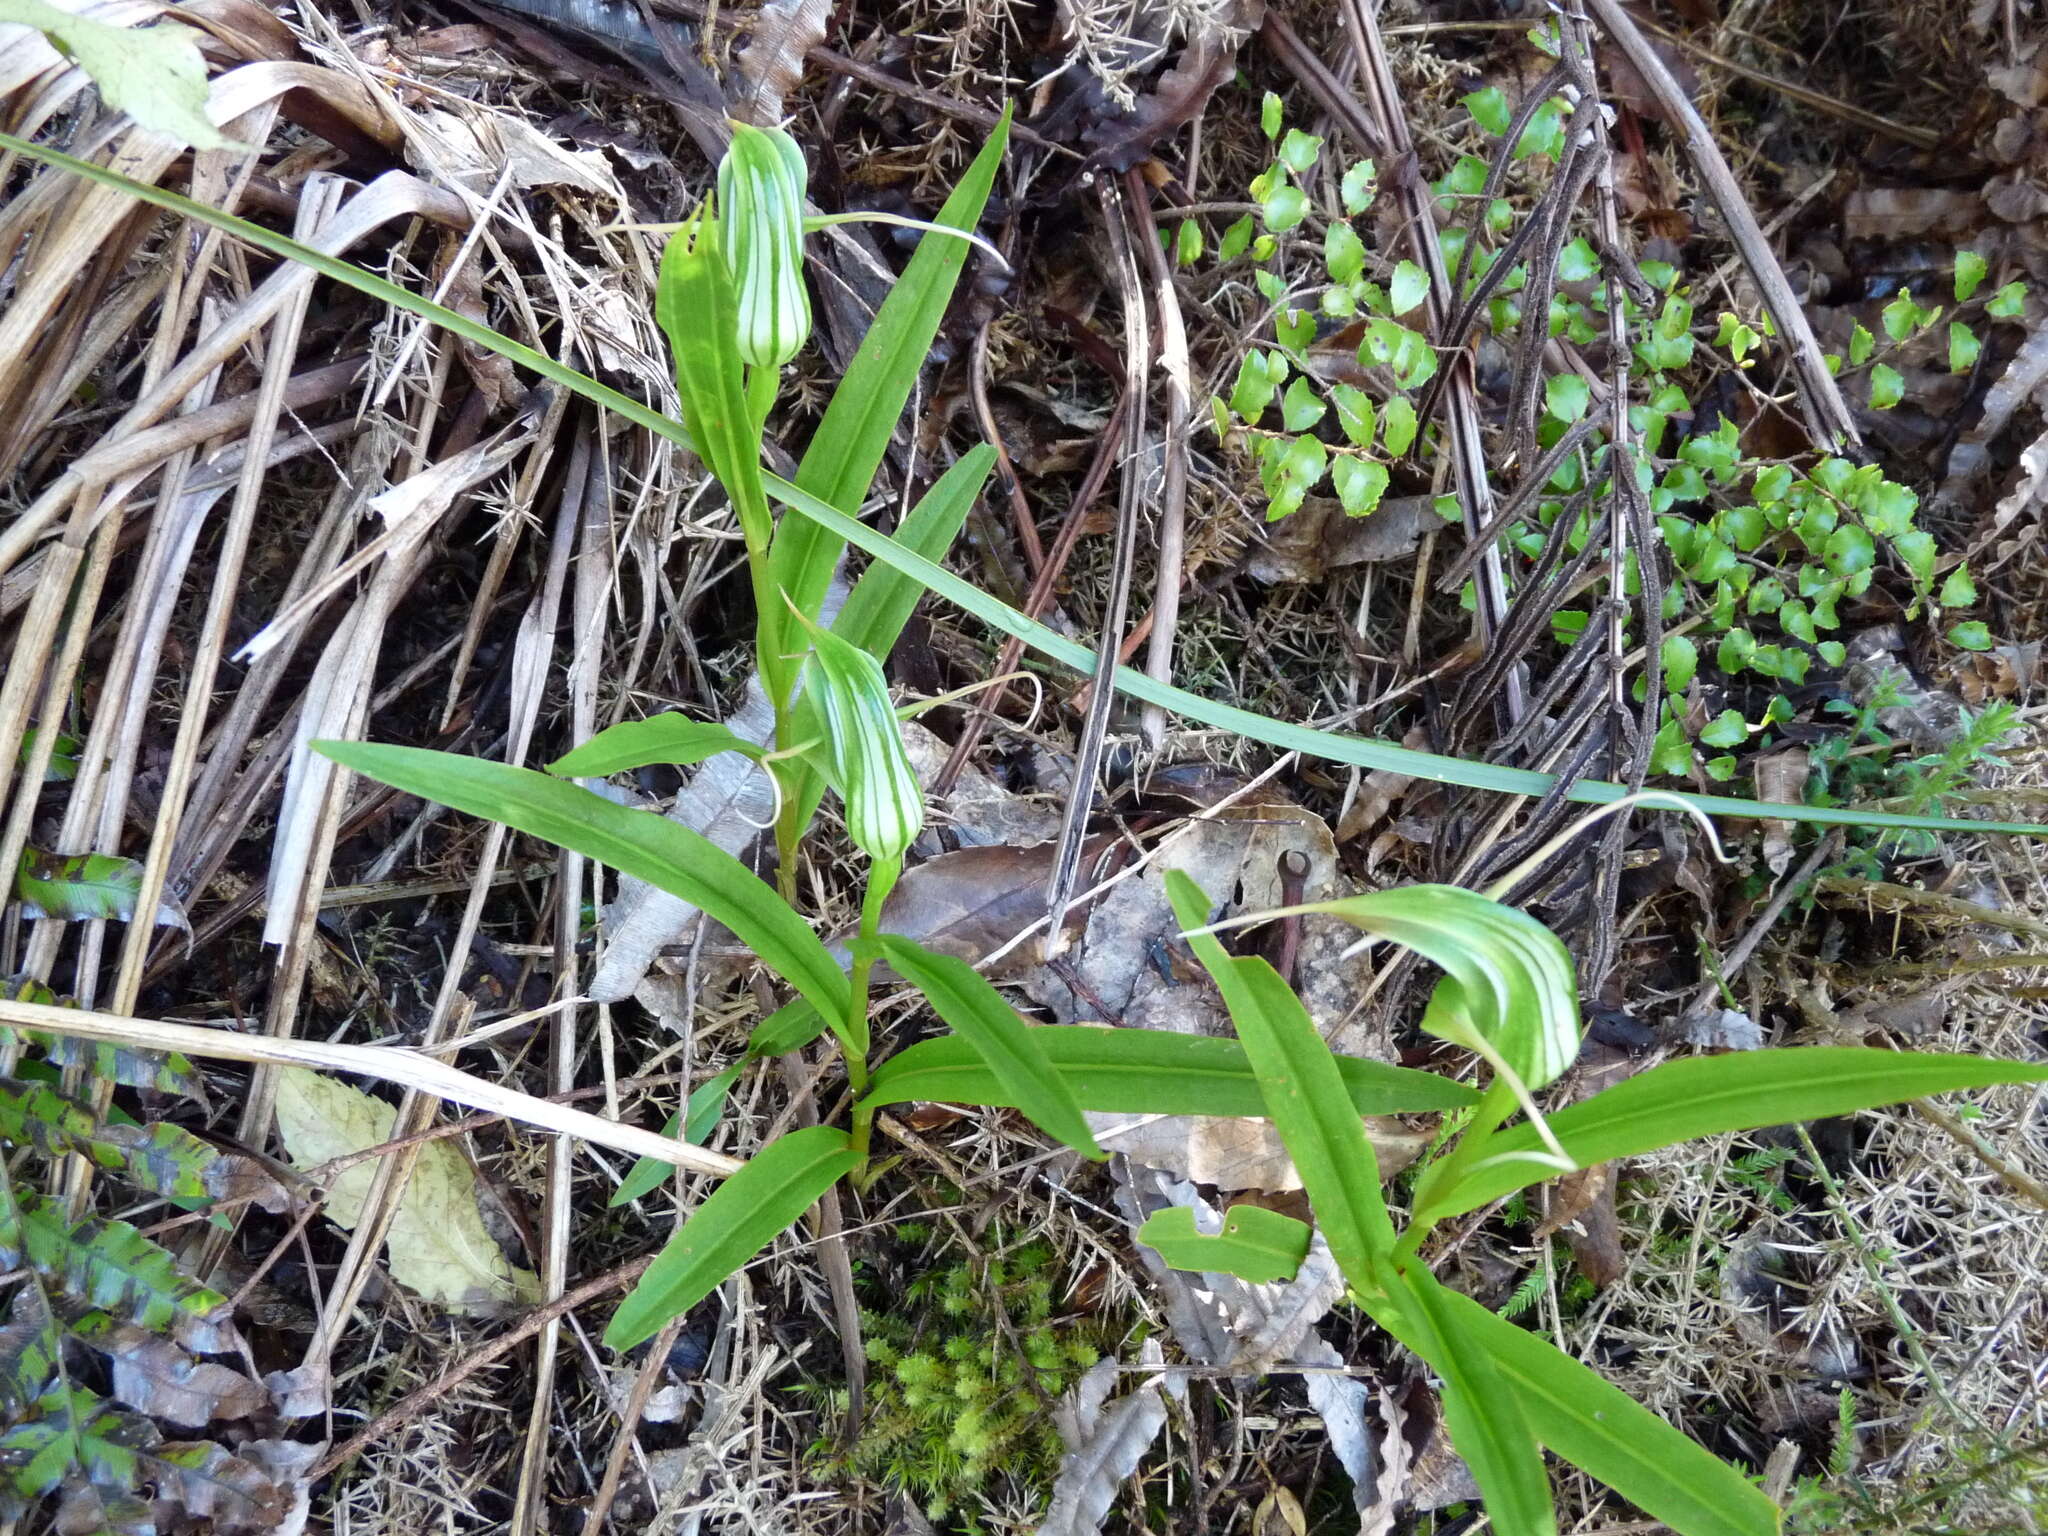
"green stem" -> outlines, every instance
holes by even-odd
[[[840,1034],[846,1054],[849,1083],[856,1096],[865,1091],[867,1084],[866,1054],[869,1038],[867,1015],[871,976],[879,950],[879,925],[882,909],[902,870],[901,857],[889,860],[878,859],[873,862],[852,951],[848,1013]]]
[[[1441,1216],[1431,1205],[1435,1194],[1457,1188],[1465,1172],[1483,1151],[1485,1142],[1517,1106],[1516,1097],[1506,1083],[1496,1076],[1485,1090],[1469,1122],[1449,1152],[1429,1167],[1417,1188],[1415,1213],[1395,1249],[1396,1261],[1414,1258]]]

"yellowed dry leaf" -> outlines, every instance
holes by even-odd
[[[422,1146],[386,1239],[391,1276],[426,1300],[458,1311],[481,1314],[539,1298],[537,1276],[511,1263],[485,1229],[478,1207],[473,1170],[452,1142],[440,1139]],[[396,1107],[335,1078],[293,1067],[281,1074],[276,1111],[281,1135],[293,1166],[306,1170],[392,1140]],[[341,1171],[328,1186],[327,1215],[347,1231],[361,1220],[378,1164],[368,1159]]]

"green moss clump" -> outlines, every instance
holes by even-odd
[[[994,1257],[927,1266],[906,1286],[893,1291],[869,1274],[861,1325],[870,1371],[859,1443],[848,1451],[822,1439],[812,1453],[839,1473],[865,1477],[918,1499],[929,1518],[962,1533],[981,1532],[977,1511],[1007,1493],[1019,1504],[1042,1503],[1056,1475],[1064,1449],[1046,1410],[1102,1353],[1099,1325],[1056,1319],[1058,1272],[1050,1248],[1035,1241],[1004,1250],[1002,1231],[990,1229]]]

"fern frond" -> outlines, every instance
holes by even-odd
[[[179,1127],[161,1123],[147,1127],[108,1123],[87,1104],[58,1092],[45,1084],[0,1079],[0,1140],[33,1147],[55,1158],[77,1153],[143,1189],[176,1200],[202,1203],[214,1195],[206,1173],[222,1157],[218,1150]]]
[[[63,1295],[143,1327],[170,1333],[195,1348],[225,1348],[227,1299],[178,1272],[172,1256],[127,1222],[89,1218],[71,1224],[57,1205],[38,1197],[0,1198],[0,1264],[12,1269],[24,1262]]]

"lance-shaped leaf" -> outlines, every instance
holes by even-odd
[[[624,1351],[645,1340],[696,1304],[794,1222],[839,1178],[860,1161],[844,1131],[819,1125],[795,1131],[773,1141],[726,1180],[682,1224],[618,1308],[603,1338],[608,1348]]]
[[[1554,1536],[1556,1525],[1550,1488],[1537,1437],[1518,1394],[1501,1391],[1486,1345],[1466,1325],[1466,1313],[1454,1304],[1463,1299],[1443,1287],[1427,1270],[1412,1264],[1395,1277],[1390,1295],[1360,1297],[1373,1319],[1429,1364],[1440,1380],[1443,1414],[1454,1446],[1478,1482],[1491,1527],[1507,1536]]]
[[[703,1144],[723,1111],[727,1096],[747,1066],[760,1059],[782,1055],[806,1046],[826,1031],[826,1024],[812,1006],[800,1000],[782,1007],[757,1024],[740,1059],[692,1090],[683,1113],[669,1117],[662,1134],[673,1136],[680,1130],[686,1143]],[[674,1165],[647,1157],[638,1160],[609,1202],[615,1208],[643,1197],[675,1174]]]
[[[603,731],[547,766],[546,772],[560,778],[598,777],[655,764],[690,765],[725,751],[739,752],[757,761],[764,755],[762,747],[739,736],[724,724],[694,720],[673,711],[643,720],[622,722]]]
[[[907,754],[881,666],[875,657],[830,631],[819,628],[804,619],[814,646],[806,671],[806,695],[816,702],[828,779],[842,797],[849,839],[873,860],[898,861],[924,826],[923,792]]]
[[[1096,1142],[1072,1090],[1037,1043],[1035,1031],[984,977],[956,957],[936,954],[901,936],[887,935],[882,938],[882,952],[890,966],[925,995],[941,1018],[973,1047],[1002,1086],[1005,1097],[1047,1133],[1098,1161],[1106,1156]]]
[[[793,359],[809,336],[813,317],[802,271],[807,170],[800,148],[784,130],[736,123],[717,175],[720,236],[737,300],[736,335],[740,356],[751,366],[775,369]]]
[[[158,1442],[158,1432],[148,1420],[121,1412],[86,1388],[59,1383],[53,1385],[32,1405],[29,1417],[0,1436],[0,1517],[16,1519],[31,1505],[70,1481],[76,1500],[67,1497],[67,1516],[82,1504],[102,1531],[145,1533],[153,1530],[148,1504],[126,1497],[136,1484],[139,1470],[138,1452]],[[66,1520],[62,1528],[92,1530],[93,1524],[75,1525]]]
[[[105,1169],[119,1172],[139,1187],[181,1202],[204,1202],[214,1194],[206,1173],[222,1154],[178,1126],[162,1123],[145,1126],[107,1124],[88,1104],[61,1095],[47,1085],[0,1078],[0,1140],[34,1146],[53,1157],[79,1153]]]
[[[848,995],[847,977],[804,921],[748,868],[699,834],[654,813],[618,806],[581,787],[510,765],[412,748],[320,740],[313,747],[346,767],[412,794],[503,823],[584,855],[687,900],[724,924],[828,1019],[844,1017]]]
[[[1154,1213],[1137,1231],[1138,1240],[1154,1249],[1170,1267],[1186,1271],[1224,1273],[1260,1285],[1294,1278],[1310,1247],[1311,1230],[1305,1223],[1262,1207],[1237,1205],[1225,1212],[1220,1230],[1214,1234],[1200,1232],[1190,1206],[1171,1206]]]
[[[1378,1287],[1381,1263],[1393,1248],[1394,1235],[1381,1190],[1377,1162],[1334,1058],[1292,989],[1264,959],[1229,956],[1213,935],[1196,931],[1208,922],[1209,900],[1186,874],[1175,869],[1167,874],[1166,891],[1193,951],[1217,983],[1262,1090],[1267,1113],[1295,1165],[1333,1255],[1353,1287],[1362,1291]]]
[[[889,292],[833,396],[799,466],[796,481],[807,493],[846,513],[856,513],[862,506],[948,309],[968,248],[965,240],[928,233]],[[799,612],[815,619],[846,544],[845,536],[810,520],[786,520],[777,531],[771,566],[771,586],[787,593]],[[1009,108],[943,207],[936,222],[961,230],[972,230],[979,222],[1004,152],[1010,119]]]
[[[149,1329],[173,1332],[200,1347],[216,1347],[217,1321],[224,1320],[225,1298],[180,1273],[172,1256],[128,1223],[90,1217],[71,1223],[60,1207],[33,1195],[18,1197],[19,1222],[0,1234],[0,1263],[12,1268],[24,1262],[62,1294]]]
[[[1238,1041],[1146,1030],[1053,1025],[1034,1027],[1031,1036],[1083,1110],[1114,1113],[1265,1117],[1266,1103],[1243,1047]],[[891,1057],[876,1070],[863,1101],[869,1107],[916,1100],[1019,1108],[1003,1083],[964,1037],[946,1035],[917,1043]],[[1353,1109],[1365,1116],[1453,1109],[1474,1103],[1478,1096],[1462,1082],[1359,1057],[1337,1056],[1338,1069]]]
[[[1549,1342],[1416,1271],[1408,1296],[1428,1300],[1436,1331],[1458,1342],[1478,1362],[1480,1392],[1489,1402],[1516,1401],[1523,1422],[1542,1443],[1684,1536],[1774,1536],[1780,1527],[1777,1507],[1743,1473],[1723,1462],[1582,1363],[1558,1351]],[[1496,1527],[1507,1530],[1482,1479]],[[1453,1441],[1461,1453],[1471,1458],[1453,1420]]]
[[[1705,1136],[1835,1116],[1948,1091],[2008,1084],[2048,1082],[2048,1066],[1969,1055],[1916,1053],[1854,1047],[1810,1047],[1747,1052],[1666,1062],[1547,1117],[1549,1127],[1567,1154],[1583,1168]],[[1525,1125],[1498,1133],[1485,1144],[1483,1161],[1432,1204],[1437,1215],[1449,1216],[1472,1210],[1556,1172],[1531,1160],[1542,1146],[1533,1128]]]
[[[135,860],[104,854],[59,855],[32,848],[23,851],[17,879],[17,890],[25,915],[69,920],[90,919],[126,920],[132,916],[141,885],[142,866]]]
[[[217,1419],[241,1419],[266,1410],[271,1402],[264,1388],[251,1378],[218,1363],[197,1359],[167,1338],[95,1311],[81,1317],[71,1326],[75,1336],[110,1360],[115,1397],[129,1408],[179,1425],[198,1427]]]
[[[9,1302],[5,1326],[0,1326],[0,1413],[11,1419],[20,1418],[41,1397],[59,1368],[61,1343],[56,1323],[40,1284],[22,1284],[15,1288]]]

